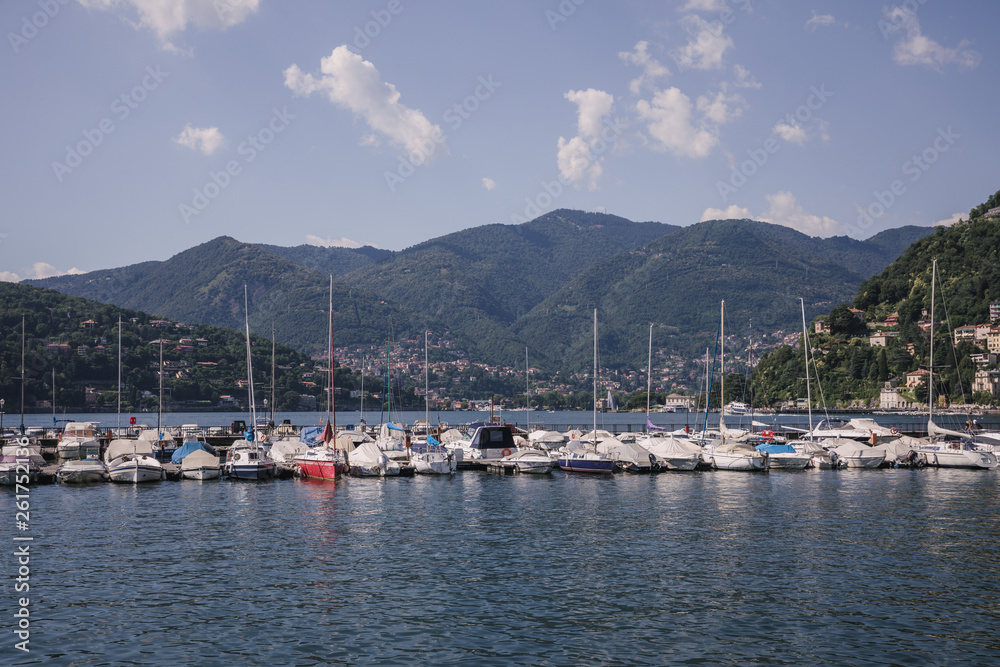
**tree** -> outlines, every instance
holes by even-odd
[[[868,334],[867,326],[851,312],[847,304],[842,304],[833,308],[828,316],[827,323],[830,329],[831,334],[857,335],[859,336]]]

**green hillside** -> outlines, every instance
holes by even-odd
[[[125,412],[157,411],[160,341],[163,341],[165,408],[179,410],[218,407],[221,396],[232,396],[242,409],[247,404],[245,335],[239,331],[204,325],[186,325],[159,320],[145,313],[83,299],[32,286],[0,283],[0,382],[0,393],[7,415],[20,411],[22,334],[22,315],[25,323],[25,403],[30,411],[51,411],[53,369],[55,373],[55,404],[57,413],[85,408],[114,410],[117,403],[118,349],[118,318],[122,319],[122,407]],[[276,382],[274,394],[280,410],[299,409],[302,394],[322,400],[323,374],[307,356],[279,343],[275,353]],[[271,395],[271,339],[252,337],[254,374],[258,402]],[[346,392],[357,384],[353,377],[338,370],[338,389]]]

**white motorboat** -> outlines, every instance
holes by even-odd
[[[40,456],[30,455],[26,456],[4,455],[0,459],[0,485],[9,486],[24,485],[38,481],[39,472],[45,461]]]
[[[259,443],[242,439],[235,441],[229,450],[222,469],[228,478],[257,481],[271,479],[276,475],[277,466],[265,448]]]
[[[57,471],[56,476],[58,482],[70,484],[100,483],[108,480],[108,473],[105,464],[96,458],[86,458],[88,459],[71,460],[64,462]]]
[[[548,474],[555,468],[556,462],[546,452],[532,448],[526,448],[517,451],[508,456],[503,457],[502,461],[513,462],[520,473],[533,474]]]
[[[724,414],[732,416],[742,416],[750,414],[751,410],[749,405],[745,402],[733,401],[725,405]]]
[[[850,440],[842,438],[830,438],[823,442],[829,451],[836,453],[839,460],[846,462],[848,468],[859,468],[866,469],[879,468],[885,459],[886,451],[882,449],[877,449],[854,440]]]
[[[133,440],[117,439],[110,443],[104,455],[110,481],[120,483],[139,483],[159,481],[165,477],[162,465],[154,456],[151,444],[144,440]]]
[[[400,475],[401,469],[400,463],[390,458],[371,441],[359,445],[347,455],[348,474],[354,477],[373,477],[396,476]]]
[[[656,457],[667,470],[676,470],[687,471],[694,470],[701,461],[702,447],[688,440],[672,437],[653,436],[640,439],[637,443]]]
[[[181,476],[186,479],[201,480],[217,479],[221,477],[221,473],[220,458],[205,450],[196,450],[186,455],[181,461]]]
[[[766,443],[756,445],[756,449],[767,456],[769,469],[780,469],[801,470],[807,468],[812,464],[813,456],[809,454],[796,451],[790,444]]]
[[[704,448],[703,459],[717,469],[722,470],[749,471],[760,471],[768,469],[768,458],[745,442],[735,441],[728,441],[723,438],[719,440],[711,442]]]
[[[416,472],[420,474],[453,474],[457,469],[457,458],[454,452],[449,451],[442,447],[437,447],[429,446],[427,452],[412,454],[411,460]]]
[[[97,427],[97,422],[68,422],[64,428],[57,443],[57,456],[61,459],[81,459],[100,456],[99,433]]]

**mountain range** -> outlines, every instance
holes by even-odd
[[[521,225],[492,224],[459,231],[396,252],[372,248],[253,245],[223,236],[163,260],[26,282],[54,290],[189,323],[241,328],[244,319],[243,284],[249,286],[251,330],[268,337],[274,328],[279,341],[313,355],[325,349],[330,281],[333,276],[334,335],[337,346],[384,346],[391,316],[394,337],[416,337],[427,329],[448,338],[474,362],[516,366],[523,362],[525,346],[532,348],[532,365],[547,370],[585,368],[591,357],[593,307],[599,311],[602,365],[644,367],[649,323],[655,323],[654,346],[686,354],[697,353],[715,335],[720,300],[727,300],[727,331],[745,332],[751,317],[755,331],[795,330],[800,324],[798,297],[805,298],[808,317],[829,311],[831,304],[851,301],[864,281],[884,269],[915,241],[933,232],[932,228],[911,226],[887,230],[863,242],[844,237],[817,239],[782,226],[750,220],[707,221],[683,227],[656,222],[635,222],[613,215],[559,209]]]

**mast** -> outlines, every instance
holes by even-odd
[[[117,427],[119,434],[121,427],[121,316],[119,316],[118,321],[118,375],[117,408]]]
[[[529,380],[528,357],[528,348],[526,345],[525,352],[526,384],[526,430],[530,432],[530,395]]]
[[[20,432],[22,436],[25,432],[24,417],[25,391],[25,317],[22,313],[22,344],[21,367],[21,403],[20,426]]]
[[[250,415],[250,429],[253,434],[253,441],[256,442],[256,435],[255,431],[256,425],[255,400],[252,377],[252,361],[250,335],[248,317],[248,290],[245,283],[245,324],[246,338],[247,360],[248,388],[248,395]]]
[[[932,423],[933,411],[933,379],[934,357],[934,318],[935,296],[936,268],[936,259],[932,259],[931,310],[930,341],[929,375],[928,384],[928,435],[930,435],[930,424]]]
[[[363,424],[364,422],[364,382],[366,367],[366,358],[363,354],[362,358],[361,379],[361,410],[360,423]]]
[[[387,379],[386,384],[386,397],[388,417],[388,422],[392,423],[391,412],[391,330],[391,314],[389,320],[389,334],[387,348],[387,368],[386,375]]]
[[[159,386],[158,409],[158,416],[157,427],[158,439],[162,440],[161,424],[162,408],[163,380],[163,338],[161,334],[159,341]]]
[[[269,421],[273,426],[275,407],[275,354],[276,350],[275,333],[274,327],[272,322],[272,354],[271,377],[271,408],[269,417]]]
[[[724,439],[724,433],[725,425],[724,421],[725,405],[724,397],[725,375],[724,352],[725,344],[724,321],[724,307],[725,303],[723,299],[721,303],[721,315],[720,322],[721,342],[720,365],[721,370],[720,383],[720,420],[719,424],[720,436]]]
[[[647,425],[650,423],[649,420],[650,394],[651,390],[651,347],[653,323],[651,323],[649,330],[648,360],[647,367],[647,389],[646,412]]]
[[[800,298],[800,302],[802,315],[803,333],[803,349],[805,357],[807,392],[807,405],[809,424],[810,441],[812,438],[813,427],[811,411],[811,392],[809,376],[809,352],[808,333],[805,319],[804,306],[804,299]]]
[[[55,368],[53,365],[52,374],[52,406],[53,426],[57,425],[56,424],[56,375]]]
[[[597,401],[597,320],[597,310],[595,307],[594,312],[594,374],[593,383],[594,389],[593,428],[593,443],[596,449],[597,441],[597,436],[596,432],[597,418],[596,420],[597,409],[596,405]]]
[[[331,273],[330,278],[329,311],[329,351],[330,373],[330,387],[329,408],[330,410],[329,419],[332,423],[333,432],[336,433],[335,403],[334,392],[335,388],[334,367],[333,332],[333,277]]]
[[[425,329],[425,428],[429,429],[429,376],[428,353],[428,333]]]

